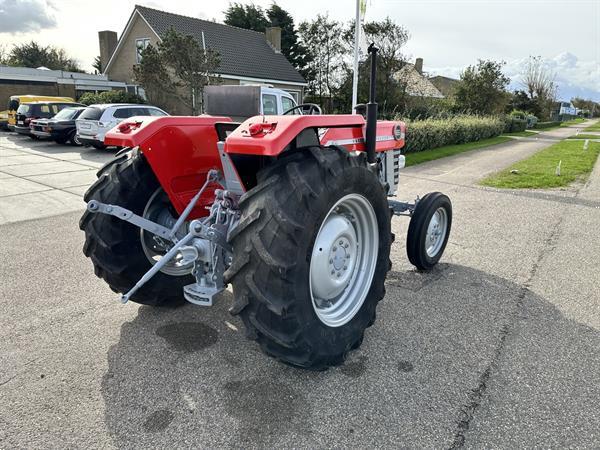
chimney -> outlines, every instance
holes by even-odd
[[[268,42],[277,53],[281,53],[281,27],[267,27],[265,31],[266,39]]]
[[[423,72],[423,58],[416,58],[414,66],[416,70],[419,74],[422,74]]]
[[[116,32],[107,30],[105,31],[101,31],[98,33],[99,37],[100,56],[101,68],[103,73],[116,47],[118,41]]]

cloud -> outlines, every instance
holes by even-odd
[[[56,27],[57,23],[53,13],[54,7],[50,0],[0,0],[0,34],[5,33],[24,33],[32,31],[37,31]]]
[[[578,59],[573,53],[563,52],[552,58],[547,58],[543,60],[544,67],[555,74],[555,78],[558,88],[558,98],[562,100],[569,100],[573,97],[582,97],[600,101],[600,63],[596,61]],[[522,58],[508,61],[503,72],[512,80],[508,89],[523,89],[522,78],[529,58]],[[464,67],[451,66],[452,67],[431,68],[427,71],[433,75],[442,75],[458,79]]]

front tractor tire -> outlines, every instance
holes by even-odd
[[[114,292],[125,293],[150,269],[153,261],[160,256],[161,252],[152,236],[132,224],[106,214],[96,214],[86,211],[80,220],[79,226],[85,233],[84,254],[91,259],[96,275],[105,280]],[[121,206],[137,214],[158,222],[165,226],[172,226],[175,221],[170,205],[155,176],[142,153],[137,150],[129,150],[111,161],[99,170],[98,179],[84,195],[84,201],[96,200],[103,203]],[[157,274],[129,299],[135,302],[155,306],[174,306],[184,303],[183,286],[195,282],[186,267],[177,267],[175,261],[172,266],[168,266]]]
[[[369,168],[364,154],[354,156],[339,148],[310,147],[287,155],[258,174],[258,185],[240,199],[241,218],[237,226],[230,232],[229,239],[233,246],[234,261],[225,274],[226,281],[232,282],[235,299],[232,312],[241,316],[249,337],[257,341],[265,353],[292,365],[319,371],[344,362],[349,352],[361,345],[365,330],[374,322],[377,304],[385,295],[385,278],[390,267],[391,219],[385,191],[376,174]]]

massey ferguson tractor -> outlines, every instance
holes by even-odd
[[[316,370],[343,363],[350,350],[360,347],[366,328],[374,323],[377,303],[385,296],[385,278],[391,267],[390,248],[394,238],[390,225],[393,215],[410,216],[406,250],[410,261],[419,270],[429,270],[440,260],[451,230],[452,210],[449,198],[438,192],[430,193],[412,203],[394,201],[400,168],[405,164],[400,151],[404,144],[405,126],[402,122],[376,121],[375,78],[377,47],[369,47],[371,62],[370,97],[365,118],[360,115],[320,115],[318,105],[299,105],[280,116],[254,116],[238,124],[229,118],[212,116],[130,118],[106,135],[106,144],[127,147],[98,172],[98,179],[85,194],[87,209],[79,223],[85,234],[84,254],[92,260],[96,275],[106,281],[112,290],[122,294],[121,301],[155,306],[174,305],[185,301],[209,307],[230,283],[235,297],[230,313],[241,316],[249,338],[257,341],[264,352],[294,366]]]

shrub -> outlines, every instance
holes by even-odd
[[[138,95],[120,90],[112,90],[110,91],[105,91],[98,94],[89,92],[84,94],[79,98],[79,102],[86,105],[108,103],[132,103],[141,104],[146,103],[144,99]]]
[[[528,122],[525,118],[525,115],[521,116],[519,113],[515,114],[512,113],[504,117],[504,126],[503,133],[511,133],[524,131],[527,127]]]
[[[489,138],[500,135],[503,131],[505,126],[504,120],[500,117],[470,116],[465,115],[463,116],[456,116],[445,119],[429,119],[418,121],[411,121],[407,122],[406,137],[406,143],[403,153],[413,153],[448,145],[460,144]]]
[[[560,126],[561,122],[559,121],[549,121],[547,122],[537,122],[534,126],[534,128],[538,129],[542,129]]]

